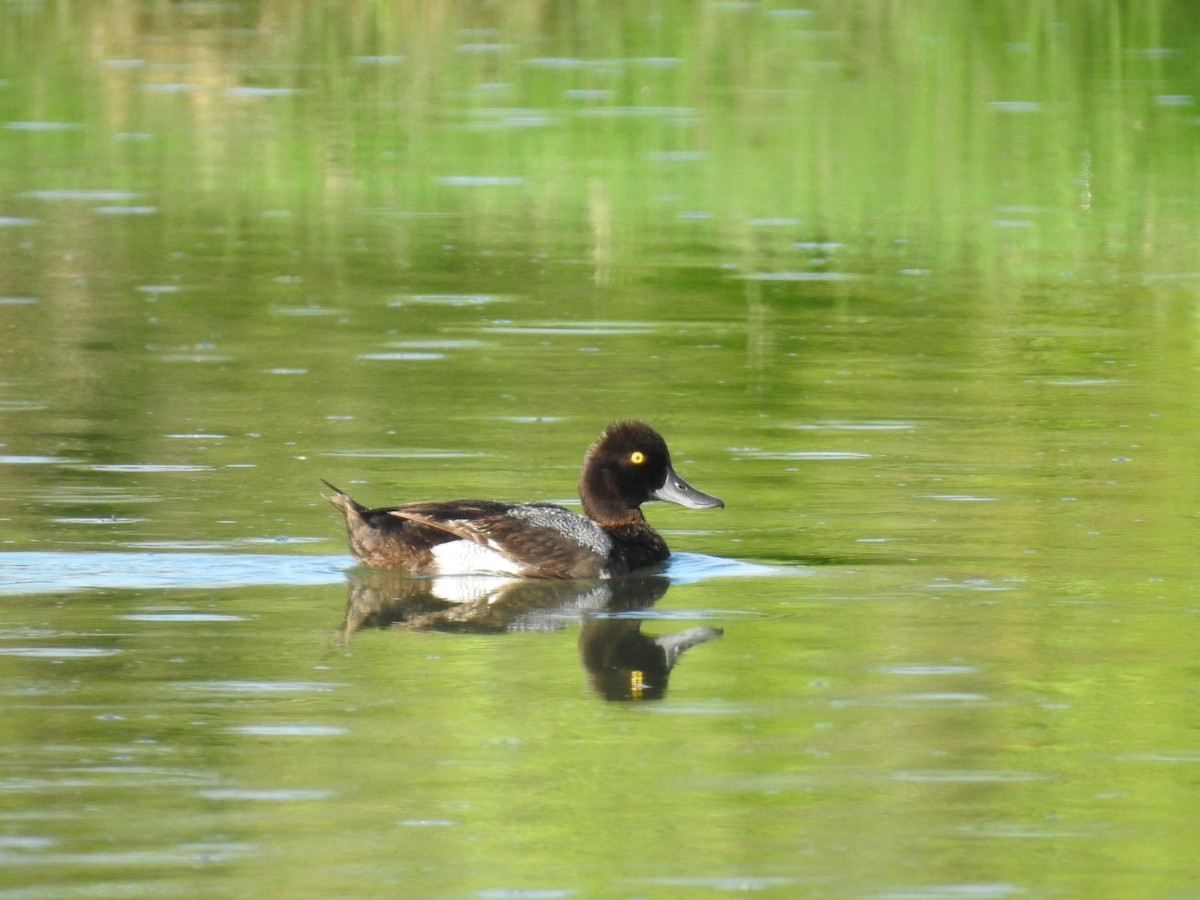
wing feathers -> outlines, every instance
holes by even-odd
[[[571,578],[592,578],[607,576],[606,565],[613,545],[605,530],[590,520],[554,504],[516,504],[488,501],[455,501],[447,503],[425,503],[411,504],[389,510],[390,515],[422,524],[484,546],[516,564],[524,576]]]

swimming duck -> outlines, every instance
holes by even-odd
[[[647,523],[639,507],[650,500],[664,500],[692,508],[724,507],[722,500],[693,488],[673,470],[666,441],[649,425],[634,420],[611,423],[586,453],[578,483],[585,517],[550,502],[521,503],[481,500],[412,503],[399,506],[368,509],[328,482],[335,494],[326,498],[344,514],[351,552],[364,566],[404,570],[418,575],[492,573],[527,577],[582,579],[614,577],[664,561],[670,554],[664,539]]]

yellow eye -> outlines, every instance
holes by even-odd
[[[645,455],[640,451],[635,451],[630,454],[629,460],[632,464],[639,465],[645,461]]]

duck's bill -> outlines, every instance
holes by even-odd
[[[671,502],[690,508],[701,508],[724,507],[723,501],[716,497],[697,490],[675,473],[672,469],[668,468],[667,477],[663,485],[652,493],[655,499]]]

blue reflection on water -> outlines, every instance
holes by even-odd
[[[348,555],[311,555],[191,552],[69,552],[39,551],[0,553],[0,596],[108,588],[121,589],[162,588],[217,588],[256,585],[312,585],[340,583],[354,563]],[[686,584],[717,577],[778,575],[784,569],[694,553],[676,552],[662,573],[673,583]],[[803,569],[788,568],[793,573]]]
[[[212,588],[254,585],[309,585],[339,583],[350,558],[343,555],[291,555],[281,554],[148,552],[0,552],[0,595],[27,594],[105,588]]]

